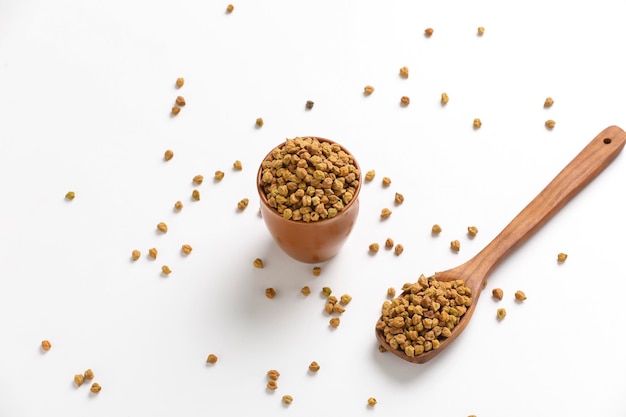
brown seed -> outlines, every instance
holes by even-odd
[[[193,177],[192,182],[198,185],[202,184],[202,183],[204,179],[202,175],[197,175]]]
[[[228,13],[232,13],[234,9],[234,6],[232,4],[228,4],[227,9],[226,7],[226,12]]]
[[[166,150],[164,153],[164,158],[167,162],[168,161],[172,159],[174,155],[173,151],[169,150]]]
[[[174,116],[177,116],[180,112],[181,108],[177,106],[173,106],[171,110],[171,114]]]
[[[75,192],[71,191],[68,191],[65,196],[65,199],[70,201],[74,199],[75,197]]]
[[[150,248],[148,252],[149,256],[153,259],[156,259],[158,254],[158,250],[155,248]]]
[[[458,240],[452,240],[450,244],[451,249],[457,252],[460,250],[460,241]]]
[[[395,297],[396,293],[396,291],[394,287],[389,287],[387,290],[387,297],[391,298]]]
[[[77,374],[75,375],[74,376],[74,383],[78,386],[80,387],[83,383],[84,382],[84,378],[83,374]]]
[[[376,405],[377,404],[377,400],[373,397],[371,397],[367,399],[368,406],[372,407]]]
[[[550,108],[554,104],[554,100],[550,97],[547,97],[544,102],[544,108]]]
[[[478,36],[482,36],[484,34],[485,30],[485,28],[483,27],[478,27],[477,30],[477,34]]]
[[[330,327],[335,328],[337,328],[340,324],[340,318],[338,317],[334,317],[330,319],[329,322]]]
[[[183,254],[188,255],[192,252],[192,247],[188,244],[184,244],[181,246],[181,250]]]
[[[426,28],[424,32],[426,37],[428,37],[432,36],[432,35],[434,31],[432,28]]]
[[[177,96],[177,97],[175,101],[177,105],[181,107],[186,105],[186,103],[185,99],[181,96]]]
[[[316,361],[312,361],[309,366],[308,369],[312,372],[318,372],[320,368],[320,366]]]
[[[394,201],[396,205],[399,205],[403,203],[404,201],[404,196],[401,194],[396,192],[394,197]]]
[[[312,269],[312,274],[317,277],[318,276],[320,276],[322,270],[320,266],[314,266]]]
[[[551,119],[550,119],[545,122],[545,124],[546,128],[551,129],[553,129],[555,126],[555,121]]]
[[[406,107],[407,106],[410,104],[410,98],[407,96],[402,96],[400,100],[401,105]]]
[[[365,181],[369,181],[368,182],[374,179],[375,175],[375,170],[371,170],[367,171],[364,178],[365,178]]]
[[[445,92],[441,94],[441,98],[440,100],[442,105],[444,105],[448,103],[449,99],[448,95]]]
[[[214,175],[214,178],[219,181],[220,179],[221,181],[224,177],[224,172],[220,171],[216,171]]]
[[[305,286],[299,291],[305,296],[307,296],[311,294],[311,290],[310,287],[306,286]]]
[[[380,247],[378,243],[373,243],[369,245],[369,251],[374,253],[378,252]]]
[[[94,377],[94,372],[90,369],[86,369],[88,370],[85,370],[83,375],[85,380],[92,380]]]
[[[305,107],[307,110],[311,110],[314,106],[314,102],[310,100],[308,100],[305,105]]]
[[[262,118],[257,118],[255,122],[256,126],[257,127],[259,128],[263,126],[264,124],[264,122]]]
[[[253,262],[253,266],[256,268],[262,269],[264,266],[263,260],[259,258],[256,258]]]
[[[473,226],[469,226],[468,229],[468,233],[471,237],[475,237],[477,235],[478,231],[477,227]]]
[[[338,303],[333,305],[332,306],[332,313],[337,314],[341,314],[345,312],[345,307],[342,305]]]
[[[210,364],[215,364],[218,360],[218,356],[212,353],[207,356],[206,362]]]
[[[400,68],[399,73],[402,78],[408,78],[409,76],[409,71],[408,67],[405,66]]]
[[[394,249],[394,252],[396,256],[398,256],[403,253],[404,248],[402,244],[397,244]]]
[[[184,78],[181,77],[177,78],[177,79],[175,84],[176,88],[181,88],[184,84]]]
[[[340,298],[340,300],[341,304],[345,306],[348,304],[349,304],[352,299],[352,297],[348,294],[343,294]]]
[[[280,372],[274,369],[270,369],[272,370],[267,371],[267,376],[269,380],[271,380],[275,381],[279,378],[280,374]]]
[[[277,383],[275,380],[271,380],[267,382],[267,388],[270,390],[276,390],[278,388]]]
[[[181,201],[177,201],[174,206],[175,209],[179,211],[182,210],[183,206],[183,203]]]
[[[391,179],[388,177],[383,177],[382,182],[383,187],[388,187],[391,183]]]
[[[378,347],[379,352],[383,353],[386,352],[387,352],[387,350],[384,346],[380,345]]]
[[[497,317],[500,321],[501,320],[506,317],[506,309],[504,308],[498,308],[497,311]]]
[[[168,231],[168,228],[166,224],[167,223],[161,222],[157,224],[157,228],[160,232],[165,233]]]
[[[499,288],[494,288],[492,291],[492,296],[493,298],[498,300],[502,300],[503,296],[503,290]]]
[[[265,293],[266,297],[271,299],[275,297],[276,296],[276,292],[275,289],[270,287],[265,290]]]
[[[249,199],[248,198],[244,198],[240,200],[237,205],[238,210],[242,211],[246,209],[249,203]]]
[[[242,170],[242,162],[238,160],[236,160],[233,164],[233,168],[236,170]]]
[[[440,225],[436,224],[434,224],[431,229],[431,233],[434,235],[437,235],[441,233],[442,229]]]
[[[520,290],[517,290],[514,295],[516,300],[520,302],[521,302],[527,299],[527,298],[524,292]]]
[[[45,351],[49,351],[51,347],[51,342],[48,340],[43,340],[41,343],[41,349]]]
[[[559,253],[557,256],[557,260],[560,264],[561,263],[565,262],[568,256],[567,254],[563,253]]]
[[[168,265],[163,265],[161,268],[163,274],[166,275],[172,274],[170,273],[172,272]]]
[[[191,196],[193,200],[198,201],[200,200],[200,194],[199,190],[195,189],[194,189]]]
[[[290,395],[283,395],[282,398],[283,403],[287,404],[288,405],[292,403],[293,401],[293,397]]]
[[[332,293],[332,289],[329,287],[323,287],[321,291],[321,294],[325,297],[330,297]]]
[[[95,382],[91,385],[90,389],[90,393],[91,392],[95,394],[96,394],[100,392],[102,388],[101,387],[97,382]]]
[[[131,254],[131,259],[134,261],[138,260],[140,257],[141,256],[141,252],[139,250],[135,249],[134,249]]]
[[[478,129],[482,126],[482,122],[479,118],[475,118],[473,121],[473,125],[474,129]]]
[[[380,217],[383,219],[385,219],[389,218],[392,213],[392,211],[391,210],[387,208],[383,208],[381,211]]]
[[[385,242],[385,248],[389,249],[394,247],[394,242],[392,238],[387,238]]]
[[[374,87],[369,85],[368,85],[364,87],[364,95],[368,96],[372,94],[374,91]]]

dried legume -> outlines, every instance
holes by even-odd
[[[320,276],[321,272],[322,271],[320,266],[314,266],[312,269],[312,274],[317,277],[318,276]]]
[[[311,290],[310,287],[306,286],[305,286],[299,291],[305,296],[307,296],[311,294]]]
[[[51,348],[51,342],[48,340],[43,340],[41,343],[41,349],[45,351],[49,351]]]
[[[253,266],[260,269],[264,268],[264,263],[262,259],[258,258],[256,258],[253,262]]]
[[[457,252],[460,250],[460,241],[458,240],[452,240],[450,244],[451,249]]]
[[[266,297],[271,299],[275,297],[276,296],[276,292],[275,289],[270,287],[265,290],[265,293]]]
[[[86,369],[88,370],[85,370],[83,375],[85,380],[92,380],[94,377],[94,372],[90,369]]]
[[[175,84],[176,88],[181,88],[184,84],[184,78],[180,77],[176,80]]]
[[[176,100],[175,101],[178,106],[182,106],[181,107],[186,105],[186,103],[185,99],[181,96],[177,96]]]
[[[372,407],[376,405],[377,404],[377,400],[373,397],[371,397],[367,399],[368,406]]]
[[[242,170],[242,162],[238,160],[236,160],[233,164],[233,168],[236,170]]]
[[[141,256],[141,252],[138,250],[136,249],[132,251],[131,255],[131,259],[134,261],[138,260],[140,257]]]
[[[102,388],[101,387],[97,382],[93,382],[90,388],[90,392],[96,394],[100,392]]]
[[[550,97],[547,97],[544,102],[544,108],[550,108],[554,104],[554,100]]]
[[[374,253],[378,252],[380,247],[378,243],[373,243],[369,245],[369,251]]]
[[[389,218],[392,213],[392,211],[388,208],[383,208],[381,211],[380,217],[383,219],[385,219]]]
[[[75,192],[71,191],[68,191],[65,196],[65,199],[70,201],[74,199],[75,197]]]
[[[441,98],[440,100],[442,105],[444,105],[448,103],[449,99],[448,95],[445,92],[441,94]]]
[[[180,112],[181,108],[177,106],[173,106],[171,110],[171,114],[174,116],[177,116]]]
[[[478,231],[477,227],[473,226],[469,226],[467,230],[468,230],[468,232],[469,236],[474,237],[477,235]]]
[[[434,31],[432,28],[429,28],[425,29],[425,36],[428,37],[432,36],[432,35]]]
[[[376,172],[375,174],[375,170],[370,170],[366,172],[364,179],[369,182],[370,181],[374,179]]]
[[[498,308],[497,311],[497,317],[500,321],[501,320],[506,317],[506,309],[504,308]]]
[[[218,171],[215,172],[214,177],[218,181],[223,179],[225,174],[224,173],[224,172],[218,170]]]
[[[292,403],[293,401],[293,397],[290,395],[283,395],[282,398],[283,403],[287,404],[288,405]]]
[[[473,125],[474,129],[478,129],[482,126],[482,122],[479,118],[475,118],[473,121]]]
[[[396,256],[398,256],[403,253],[404,248],[402,244],[397,244],[396,246],[395,244],[394,252]]]
[[[334,317],[330,319],[329,322],[330,327],[335,328],[337,328],[340,324],[340,318],[338,317]]]
[[[561,263],[565,262],[568,256],[567,254],[563,253],[559,253],[557,256],[557,260],[560,264]]]
[[[153,259],[156,259],[158,254],[158,250],[155,248],[150,248],[148,252],[149,256]]]
[[[183,206],[183,203],[180,201],[176,201],[175,206],[174,204],[174,208],[178,211],[182,210]]]
[[[394,247],[394,242],[392,238],[387,238],[385,242],[385,248],[389,249]]]
[[[503,296],[503,290],[499,288],[494,288],[492,291],[492,296],[493,298],[498,300],[502,300]]]
[[[200,199],[200,194],[199,190],[195,189],[192,192],[191,198],[196,201],[199,201]]]
[[[521,302],[527,299],[527,298],[524,292],[520,290],[519,290],[515,292],[514,296],[517,301]]]
[[[382,182],[383,187],[388,187],[391,183],[391,181],[390,177],[383,177]]]
[[[161,268],[162,272],[164,275],[168,275],[171,274],[172,271],[168,265],[163,265]]]
[[[79,387],[83,384],[84,380],[84,378],[83,374],[78,374],[74,375],[74,383]]]
[[[485,28],[483,27],[479,27],[478,26],[477,31],[478,36],[482,36],[484,34],[485,30]]]
[[[405,66],[400,68],[399,73],[402,78],[408,78],[409,76],[409,71],[408,67]]]
[[[174,155],[174,154],[172,150],[166,150],[164,153],[164,160],[168,161],[172,159]]]
[[[237,205],[238,209],[238,210],[242,211],[246,209],[249,203],[249,199],[248,198],[244,198],[240,200]]]
[[[181,246],[181,250],[183,254],[188,255],[192,252],[193,249],[192,248],[189,244],[184,244]]]
[[[431,229],[431,233],[434,235],[437,235],[441,233],[442,229],[440,225],[436,224],[434,224]]]
[[[197,175],[193,177],[192,181],[193,183],[199,185],[203,183],[204,177],[201,175]]]
[[[318,372],[320,368],[320,366],[316,361],[312,361],[309,366],[308,369],[312,372]]]
[[[555,126],[555,121],[551,119],[550,119],[545,122],[545,124],[546,128],[551,129],[553,129]]]
[[[218,361],[218,356],[212,353],[208,355],[206,361],[207,363],[214,364]]]
[[[369,85],[368,85],[364,87],[364,95],[368,96],[372,94],[374,91],[374,87]]]
[[[259,128],[263,126],[264,124],[264,122],[262,118],[257,118],[255,122],[256,126]]]
[[[305,105],[305,107],[307,110],[311,110],[314,106],[314,102],[310,100],[308,100]]]
[[[228,13],[232,13],[234,9],[234,6],[232,4],[228,4],[227,9],[226,7],[226,12]]]
[[[163,233],[166,233],[168,230],[167,224],[163,222],[159,222],[157,225],[158,232],[159,231]]]
[[[410,103],[410,98],[407,96],[402,96],[400,100],[401,105],[404,106],[408,106]]]

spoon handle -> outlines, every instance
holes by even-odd
[[[626,143],[626,132],[616,126],[610,126],[598,134],[555,178],[477,255],[461,267],[465,273],[471,272],[469,280],[475,279],[480,281],[481,285],[492,270],[511,252],[529,238],[581,190],[607,167],[618,155]]]

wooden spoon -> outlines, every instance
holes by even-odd
[[[454,268],[434,274],[434,278],[441,281],[463,280],[465,285],[471,289],[472,302],[448,338],[440,339],[440,347],[410,358],[403,350],[392,348],[386,341],[382,331],[376,330],[376,335],[382,347],[404,360],[415,363],[425,363],[439,354],[455,340],[468,324],[475,310],[479,296],[490,274],[500,262],[516,248],[528,239],[582,189],[616,158],[626,143],[626,132],[616,126],[610,126],[598,134],[551,182],[479,253],[463,264]]]

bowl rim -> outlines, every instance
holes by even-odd
[[[285,141],[291,138],[289,138],[272,148],[263,158],[258,169],[256,179],[256,186],[262,205],[265,206],[271,214],[282,220],[292,222],[293,224],[312,226],[322,224],[326,224],[341,218],[343,214],[347,212],[358,200],[362,186],[362,171],[358,161],[352,152],[336,141],[317,136],[307,135],[302,136],[296,136],[296,138],[312,138],[320,141],[338,145],[343,151],[352,156],[354,165],[358,168],[359,172],[358,182],[359,182],[358,186],[352,199],[336,216],[312,222],[297,221],[290,219],[286,219],[277,212],[273,207],[269,206],[266,196],[261,187],[261,181],[260,181],[263,169],[262,165],[274,151],[284,145]]]

